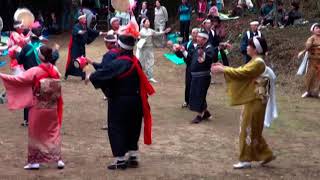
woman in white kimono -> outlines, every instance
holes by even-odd
[[[150,21],[146,18],[141,21],[141,24],[140,39],[137,45],[137,55],[139,59],[143,69],[147,76],[150,82],[157,83],[157,82],[153,77],[154,54],[153,47],[153,37],[162,35],[170,31],[170,28],[169,28],[162,32],[158,32],[150,28]]]

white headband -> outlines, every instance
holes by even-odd
[[[114,18],[111,18],[110,23],[111,24],[115,21],[120,21],[120,19],[116,17],[112,17]]]
[[[249,24],[252,25],[258,25],[261,24],[257,21],[253,21]]]
[[[79,15],[78,20],[79,20],[83,18],[86,18],[86,14],[84,14],[80,16]]]
[[[199,31],[198,36],[206,39],[210,39],[209,38],[208,34],[200,32]]]
[[[310,31],[313,32],[315,28],[315,27],[319,25],[318,23],[314,23],[311,27]]]
[[[199,28],[194,28],[193,27],[192,32],[198,31],[196,32],[199,32]]]
[[[255,46],[258,53],[261,54],[263,53],[263,49],[259,41],[255,36],[253,39],[253,42]]]
[[[127,45],[122,42],[119,40],[118,41],[119,46],[123,48],[124,49],[129,50],[133,50],[134,47],[132,46]]]
[[[108,39],[105,37],[104,36],[104,41],[107,42],[117,42],[117,39],[116,38],[112,39]]]

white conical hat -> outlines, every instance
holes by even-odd
[[[130,7],[130,3],[129,0],[111,0],[111,3],[114,9],[122,12],[126,12]]]
[[[20,8],[18,9],[17,9],[14,15],[14,20],[16,21],[20,21],[22,22],[24,26],[29,27],[31,27],[35,20],[35,18],[31,11],[29,9],[25,8]]]

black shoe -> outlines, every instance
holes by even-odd
[[[201,122],[203,120],[201,116],[199,115],[198,115],[190,122],[193,124],[197,124]]]
[[[134,157],[133,156],[129,157],[129,159],[127,161],[127,166],[130,168],[138,168],[139,167],[139,163],[137,157]]]
[[[67,80],[68,79],[68,75],[65,75],[64,79]]]
[[[212,118],[212,117],[211,113],[207,110],[206,110],[202,118],[204,120],[208,120]]]
[[[124,170],[128,167],[126,161],[117,161],[108,166],[108,169],[111,170],[115,170],[119,169]]]

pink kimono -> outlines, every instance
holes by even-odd
[[[28,138],[28,163],[35,163],[56,162],[61,160],[61,138],[60,134],[62,115],[62,98],[61,91],[60,76],[56,68],[50,64],[44,63],[36,67],[32,68],[22,74],[15,76],[3,74],[0,73],[0,77],[2,80],[6,89],[8,101],[8,108],[12,110],[20,109],[28,107],[30,108],[29,115]]]

